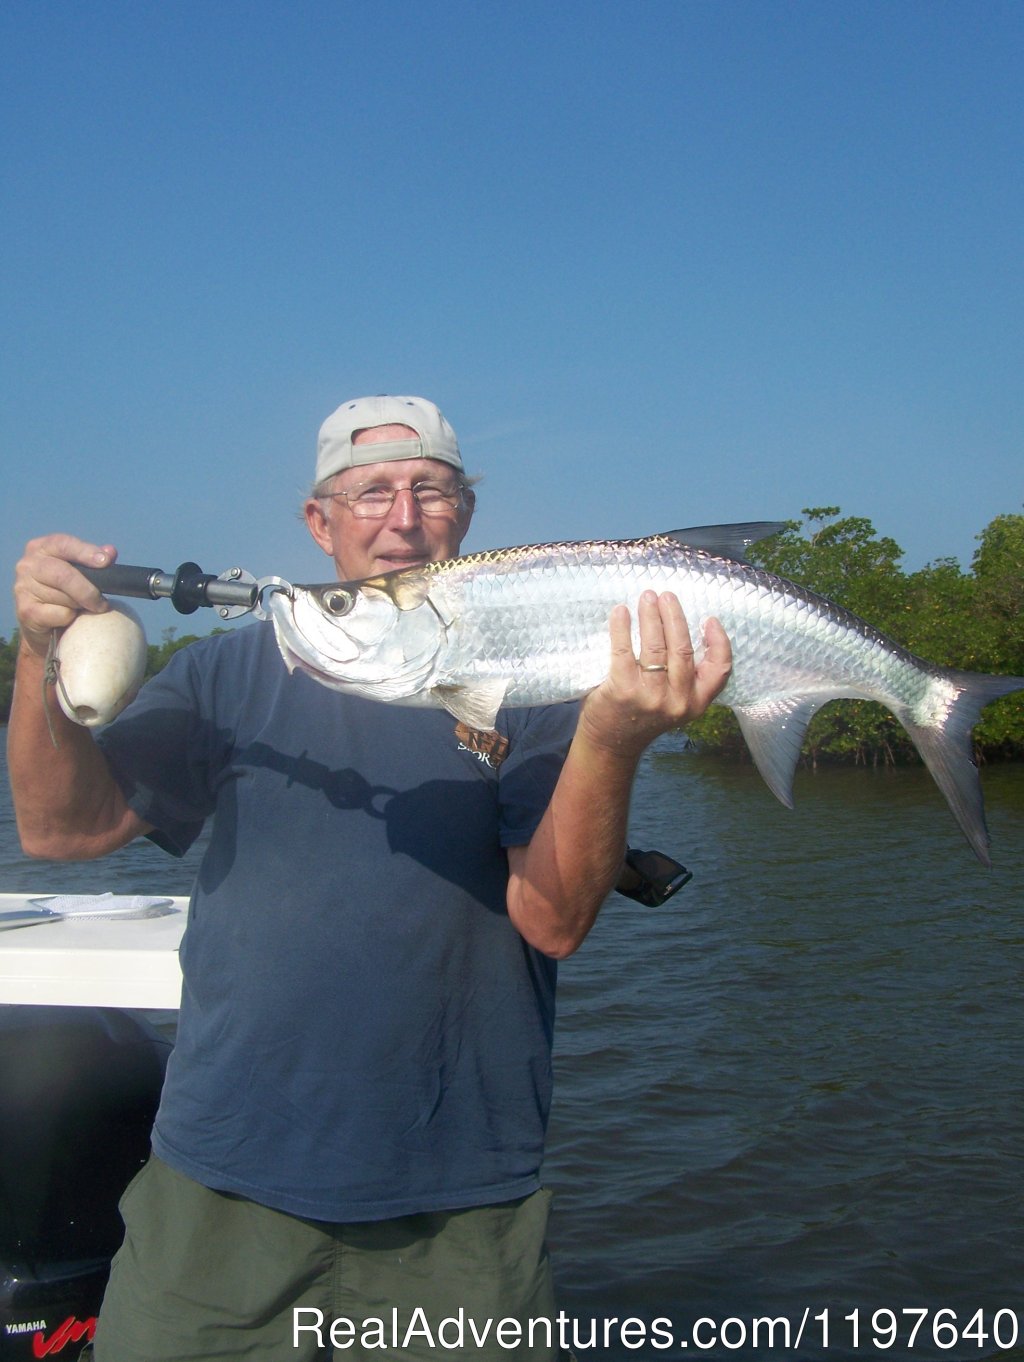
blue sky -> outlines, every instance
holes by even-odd
[[[4,208],[0,221],[4,337],[2,569],[9,581],[25,539],[55,528],[118,544],[123,560],[171,569],[180,561],[322,580],[329,568],[293,514],[311,475],[317,426],[342,399],[372,391],[418,392],[437,400],[458,430],[470,471],[484,475],[468,549],[539,540],[639,535],[695,523],[799,516],[802,506],[836,504],[898,540],[911,570],[944,555],[968,564],[981,528],[1024,502],[1022,303],[1024,156],[1020,86],[1024,7],[1019,3],[594,0],[123,3],[8,0],[0,12]],[[146,611],[150,637],[183,622],[164,603]],[[14,626],[5,588],[0,633]]]

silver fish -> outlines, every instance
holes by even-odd
[[[899,719],[913,740],[979,860],[990,864],[980,782],[972,757],[971,731],[986,703],[1024,687],[1024,678],[954,671],[926,663],[828,599],[742,561],[744,547],[782,528],[774,522],[680,530],[631,541],[584,541],[496,550],[392,572],[365,581],[294,587],[271,598],[269,607],[283,659],[333,689],[385,702],[444,708],[473,728],[491,728],[499,708],[545,704],[578,698],[606,678],[609,664],[608,617],[614,604],[630,606],[637,646],[636,606],[642,590],[673,591],[679,597],[700,660],[704,621],[717,616],[733,643],[733,671],[717,702],[733,709],[760,775],[783,804],[791,808],[793,778],[807,724],[820,706],[837,697],[879,700]]]

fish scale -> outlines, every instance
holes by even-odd
[[[881,702],[893,712],[912,738],[978,858],[988,864],[988,841],[978,774],[972,758],[971,731],[985,703],[1024,687],[1024,679],[948,670],[919,659],[864,621],[818,594],[741,560],[742,549],[782,527],[760,522],[746,525],[701,527],[630,541],[589,541],[495,550],[390,573],[363,582],[292,588],[271,598],[270,611],[284,660],[332,688],[387,702],[442,707],[473,728],[493,727],[498,708],[549,704],[581,697],[607,677],[610,659],[608,616],[617,603],[630,606],[635,650],[639,649],[637,606],[643,590],[674,591],[683,608],[700,663],[704,624],[711,616],[721,621],[733,648],[733,671],[717,702],[734,710],[754,761],[770,789],[788,806],[805,728],[815,712],[830,699],[857,697]]]

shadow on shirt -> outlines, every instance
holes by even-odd
[[[362,821],[355,833],[367,873],[387,875],[385,856],[408,857],[440,878],[476,896],[492,899],[496,880],[508,878],[504,845],[527,843],[544,813],[563,761],[560,754],[547,750],[522,761],[502,780],[472,752],[461,753],[467,768],[466,779],[430,779],[405,789],[370,782],[354,767],[331,767],[303,752],[294,756],[256,740],[233,754],[233,776],[219,784],[210,842],[199,869],[199,883],[206,893],[215,891],[231,871],[248,838],[286,839],[291,853],[308,854],[307,833],[299,830],[301,821],[320,822],[311,806],[286,808],[286,790],[295,786],[322,796],[335,810],[350,811],[383,825],[386,848],[375,838],[373,828]],[[261,810],[258,819],[239,811],[239,780],[250,774],[260,783],[268,770],[284,777],[284,790],[249,795]],[[153,841],[174,854],[182,855],[201,830],[193,817],[175,827],[167,825],[150,835]],[[352,846],[339,839],[336,854],[353,856]]]

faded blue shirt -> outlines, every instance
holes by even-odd
[[[507,846],[527,843],[547,806],[577,721],[576,705],[501,712],[498,724],[511,746],[497,769],[461,745],[447,712],[376,704],[336,693],[284,668],[269,625],[257,624],[183,649],[98,739],[135,813],[155,827],[154,841],[180,856],[209,819],[211,836],[194,888],[181,955],[184,981],[178,1037],[152,1139],[159,1157],[198,1181],[301,1216],[341,1222],[506,1201],[536,1190],[550,1101],[556,965],[527,945],[507,918]]]

